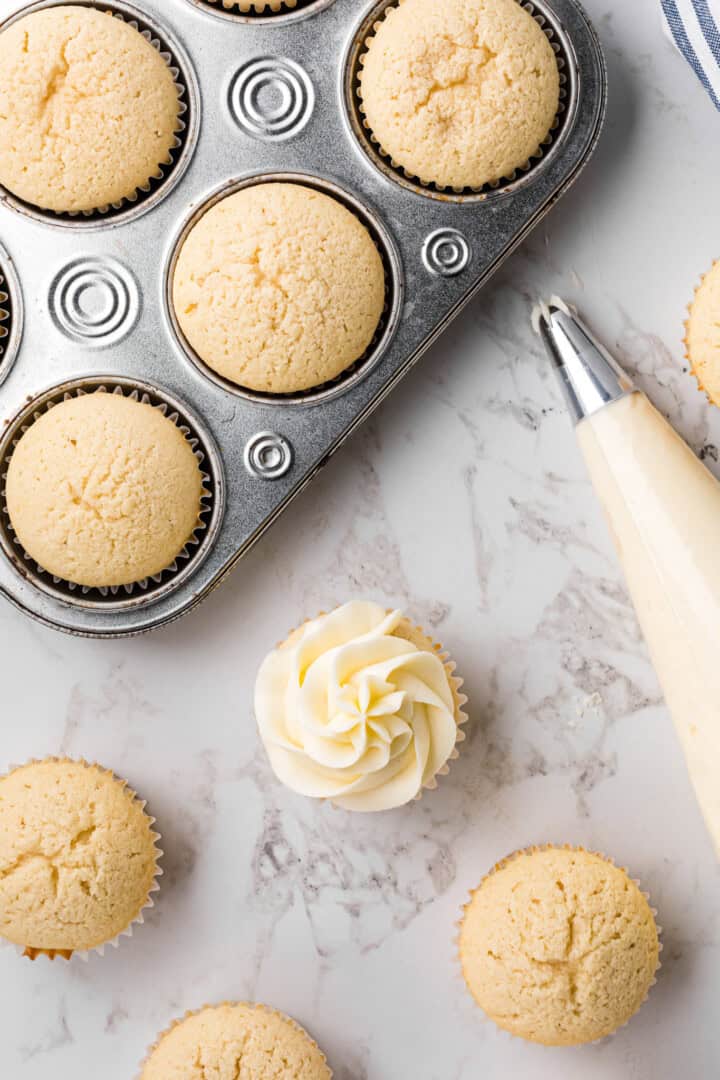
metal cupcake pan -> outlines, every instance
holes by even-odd
[[[18,551],[0,495],[0,592],[23,611],[51,626],[76,634],[103,637],[137,634],[176,620],[206,597],[385,396],[568,187],[591,156],[605,111],[606,71],[597,36],[577,0],[537,0],[526,4],[544,27],[560,58],[564,105],[549,143],[527,168],[493,188],[468,194],[424,189],[393,169],[363,131],[355,93],[355,66],[367,32],[387,4],[354,0],[314,0],[277,13],[251,14],[201,0],[143,0],[142,12],[124,1],[92,5],[137,23],[166,55],[184,89],[185,127],[173,166],[133,202],[90,217],[36,212],[0,190],[0,293],[6,292],[0,336],[0,468],[23,424],[56,395],[104,385],[148,394],[155,404],[165,403],[200,442],[212,496],[206,530],[174,570],[125,594],[78,589],[48,578]],[[220,196],[249,183],[270,180],[306,182],[337,196],[368,225],[384,261],[388,283],[384,320],[368,353],[337,381],[304,395],[274,396],[246,392],[211,373],[185,342],[168,299],[177,246],[191,223]],[[12,0],[0,0],[0,20],[48,3],[19,6]]]

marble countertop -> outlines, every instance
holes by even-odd
[[[1,605],[2,765],[54,752],[96,758],[125,776],[148,798],[163,834],[166,872],[158,906],[131,940],[84,965],[22,961],[11,947],[0,947],[0,1036],[3,1080],[129,1080],[157,1031],[186,1009],[222,999],[262,999],[298,1017],[326,1049],[337,1080],[554,1080],[559,1075],[598,1080],[706,1080],[720,1069],[720,873],[560,396],[527,322],[532,299],[555,291],[574,301],[711,467],[717,471],[720,422],[684,370],[681,345],[683,313],[697,277],[719,253],[720,117],[660,32],[657,0],[586,0],[608,55],[611,80],[610,117],[596,157],[574,188],[401,386],[231,577],[197,612],[163,632],[136,640],[98,643],[53,634]],[[449,645],[467,682],[473,720],[463,756],[437,790],[407,809],[374,817],[353,816],[295,797],[275,784],[256,738],[251,701],[255,669],[268,647],[305,616],[350,597],[378,598],[405,607]],[[495,860],[520,846],[549,840],[590,845],[626,863],[650,891],[664,929],[663,970],[647,1005],[628,1027],[606,1042],[577,1051],[547,1050],[509,1039],[487,1022],[465,992],[454,956],[454,923],[466,895]]]

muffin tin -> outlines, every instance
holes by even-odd
[[[172,621],[201,601],[321,468],[570,185],[588,159],[597,141],[605,109],[606,71],[596,35],[576,0],[535,0],[525,5],[542,24],[558,55],[563,83],[562,106],[548,146],[518,174],[479,192],[441,191],[419,185],[384,160],[363,125],[356,94],[356,68],[367,31],[389,3],[312,0],[280,13],[249,14],[204,0],[144,0],[141,11],[123,1],[91,4],[134,23],[163,54],[183,89],[184,124],[172,167],[134,200],[91,215],[59,215],[35,210],[0,190],[0,477],[4,476],[14,442],[33,417],[65,394],[104,386],[141,394],[179,418],[200,447],[210,490],[206,529],[186,560],[154,581],[124,592],[76,589],[43,573],[22,551],[11,530],[0,479],[0,591],[19,608],[48,625],[77,634],[108,637],[140,633]],[[340,198],[369,228],[384,259],[388,285],[384,319],[367,354],[335,382],[300,395],[272,396],[245,391],[210,372],[184,340],[169,303],[170,278],[179,242],[199,215],[218,198],[248,183],[271,180],[309,183]],[[47,1],[22,7],[0,0],[0,19],[52,4]]]

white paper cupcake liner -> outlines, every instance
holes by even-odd
[[[230,1001],[227,1000],[212,1004],[206,1004],[196,1009],[187,1011],[181,1016],[172,1021],[168,1027],[159,1033],[155,1041],[147,1050],[144,1058],[140,1065],[136,1080],[142,1080],[144,1070],[152,1055],[166,1036],[189,1019],[211,1009],[226,1007],[243,1006],[256,1010],[260,1010],[268,1014],[279,1017],[304,1036],[308,1041],[319,1053],[328,1069],[328,1080],[332,1080],[333,1075],[324,1052],[312,1036],[296,1020],[279,1010],[261,1003]]]
[[[141,809],[152,830],[150,834],[155,852],[155,867],[153,881],[148,891],[147,899],[133,920],[113,938],[89,949],[81,950],[56,950],[42,949],[10,943],[19,956],[33,961],[42,957],[52,960],[58,958],[67,960],[76,959],[86,963],[93,952],[103,957],[106,947],[118,948],[122,937],[132,937],[134,928],[144,924],[145,913],[155,906],[154,896],[160,889],[159,878],[165,873],[159,863],[165,852],[158,846],[162,838],[160,833],[152,828],[156,823],[156,819],[146,812],[147,801],[140,798],[125,779],[99,763],[70,757],[49,755],[43,758],[32,758],[23,763],[10,765],[2,777],[7,777],[17,770],[33,764],[48,762],[80,764],[87,768],[96,769],[109,776],[124,789],[129,798]]]
[[[366,119],[359,77],[359,72],[376,31],[390,10],[400,7],[405,0],[386,0],[379,17],[374,20],[371,33],[366,33],[358,48],[350,85],[351,107],[355,112],[358,125],[370,156],[374,156],[407,185],[414,187],[423,193],[448,198],[484,197],[509,187],[535,169],[546,156],[558,138],[567,110],[568,91],[567,66],[562,46],[553,28],[536,5],[529,0],[519,0],[523,8],[530,13],[546,35],[556,56],[559,71],[560,87],[558,110],[548,133],[533,154],[522,164],[503,177],[476,187],[451,187],[423,180],[394,160],[391,154],[385,150]]]
[[[92,378],[75,380],[57,394],[40,395],[37,408],[32,403],[24,410],[0,459],[0,543],[23,575],[38,587],[66,603],[75,600],[86,606],[94,604],[106,610],[130,601],[135,603],[143,593],[148,602],[154,600],[156,592],[162,588],[164,594],[171,585],[180,585],[209,547],[217,530],[222,512],[222,498],[218,488],[218,477],[211,461],[209,435],[198,428],[193,432],[178,412],[173,402],[164,399],[162,390],[151,392],[139,382]],[[156,408],[180,430],[192,448],[201,470],[202,484],[200,508],[197,525],[183,547],[170,565],[157,574],[139,581],[120,586],[94,587],[80,585],[49,573],[26,552],[15,533],[6,503],[5,481],[10,460],[17,444],[33,423],[59,403],[89,393],[110,393],[122,395]]]
[[[656,969],[645,996],[633,1014],[613,1031],[606,1035],[590,1041],[567,1046],[544,1047],[548,1049],[570,1051],[578,1051],[587,1046],[605,1043],[612,1039],[635,1018],[648,1000],[651,990],[656,984],[662,966],[661,955],[664,947],[662,939],[662,928],[657,921],[658,910],[652,905],[649,892],[644,889],[639,879],[631,877],[628,869],[617,864],[616,860],[602,852],[589,849],[579,845],[546,843],[532,845],[516,850],[497,862],[468,894],[468,900],[462,906],[460,917],[455,922],[455,934],[452,940],[454,952],[454,977],[464,992],[474,1002],[475,1006],[500,1034],[509,1040],[529,1044],[542,1049],[545,1045],[528,1040],[501,1027],[475,1002],[467,984],[462,967],[460,948],[460,937],[465,915],[475,894],[482,886],[485,881],[520,856],[543,851],[563,850],[593,855],[621,870],[638,889],[648,905],[654,921],[658,942],[658,957]]]

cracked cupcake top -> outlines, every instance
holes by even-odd
[[[184,1080],[192,1076],[251,1078],[255,1080],[331,1080],[331,1073],[324,1055],[313,1040],[294,1020],[266,1006],[241,1003],[226,1003],[188,1015],[165,1032],[151,1051],[141,1073],[141,1080]]]
[[[151,819],[126,785],[98,766],[67,760],[49,760],[21,766],[0,780],[0,936],[25,948],[31,956],[36,952],[66,953],[93,948],[113,939],[134,921],[148,900],[157,870],[157,852]]]
[[[275,394],[304,391],[336,378],[364,354],[374,337],[385,305],[385,278],[382,259],[366,226],[339,201],[315,189],[293,183],[266,183],[244,188],[213,205],[192,228],[180,251],[173,278],[173,303],[178,322],[190,345],[207,365],[230,381],[253,390]]]
[[[613,1032],[630,1018],[645,1000],[659,965],[658,931],[647,899],[627,873],[599,855],[580,850],[552,848],[526,850],[504,860],[482,882],[465,909],[459,940],[460,956],[465,981],[479,1005],[498,1026],[524,1039],[548,1045],[571,1045],[594,1041]]]
[[[31,424],[14,449],[7,474],[6,497],[11,524],[26,552],[46,571],[68,581],[87,587],[107,587],[128,585],[159,573],[171,565],[199,525],[203,486],[202,473],[190,443],[178,426],[156,407],[116,393],[94,392],[61,401]]]
[[[168,163],[178,127],[179,99],[172,72],[157,50],[137,30],[124,21],[89,7],[63,5],[33,12],[11,24],[0,36],[0,182],[18,197],[34,205],[57,212],[82,212],[102,208],[132,196]]]
[[[559,108],[559,73],[555,54],[542,28],[516,0],[403,0],[389,8],[369,39],[360,74],[362,106],[369,129],[394,164],[424,182],[451,188],[476,188],[511,175],[536,152],[547,135]]]

